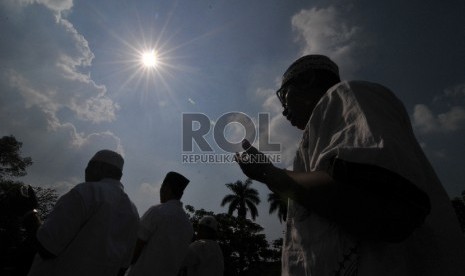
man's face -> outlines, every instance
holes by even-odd
[[[318,89],[310,87],[312,85],[300,85],[290,84],[285,87],[283,102],[284,109],[283,114],[290,122],[294,126],[298,128],[303,130],[306,126],[314,109],[320,98],[320,94]]]

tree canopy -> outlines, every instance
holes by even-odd
[[[221,203],[221,206],[226,206],[224,205],[229,204],[228,209],[228,214],[231,215],[237,210],[237,216],[243,219],[245,219],[248,211],[254,221],[258,215],[258,211],[256,206],[260,203],[260,199],[258,195],[258,191],[255,189],[250,187],[253,181],[249,178],[244,181],[239,180],[233,183],[229,183],[225,184],[228,189],[232,191],[232,194],[229,194],[224,197]]]
[[[14,136],[10,135],[11,136],[3,136],[0,140],[0,180],[7,179],[24,176],[27,174],[26,169],[28,166],[32,165],[32,159],[29,157],[22,157],[21,152],[22,142],[19,142]]]

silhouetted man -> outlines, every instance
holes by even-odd
[[[403,105],[390,90],[378,84],[362,81],[340,81],[338,66],[325,55],[309,55],[296,60],[284,73],[281,87],[276,93],[284,108],[283,114],[292,125],[304,131],[292,171],[278,168],[268,162],[261,163],[249,162],[251,154],[263,155],[246,141],[242,144],[246,152],[235,155],[240,167],[248,177],[265,183],[272,191],[290,199],[289,203],[282,259],[282,275],[349,275],[353,276],[378,275],[465,275],[465,243],[448,197],[414,136],[408,115]]]
[[[160,191],[160,200],[161,204],[153,206],[147,210],[141,219],[138,234],[138,238],[133,259],[133,264],[130,269],[129,275],[140,276],[146,275],[169,276],[176,276],[180,269],[183,261],[187,253],[188,247],[192,239],[193,233],[192,225],[186,213],[180,200],[187,185],[190,181],[180,174],[175,172],[169,172],[166,176],[162,184]]]
[[[185,260],[184,261],[184,266],[185,276],[223,276],[224,266],[224,258],[220,247],[217,241],[218,222],[216,220],[213,216],[204,216],[199,220],[196,240],[189,245],[189,249]]]
[[[121,267],[129,267],[136,238],[139,216],[136,208],[124,191],[121,180],[124,160],[118,153],[108,150],[101,150],[92,157],[85,170],[85,182],[77,185],[59,199],[54,208],[37,232],[37,239],[40,252],[36,257],[29,274],[30,276],[39,275],[54,275],[61,276],[78,275],[113,276],[117,275]]]

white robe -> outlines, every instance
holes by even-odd
[[[349,275],[352,268],[357,267],[358,276],[449,275],[465,275],[465,239],[459,228],[458,221],[450,204],[450,200],[418,143],[414,135],[408,115],[402,103],[386,88],[377,84],[359,81],[341,82],[329,89],[316,106],[306,127],[294,164],[294,171],[308,171],[327,170],[333,157],[351,162],[375,165],[389,170],[407,179],[429,195],[431,203],[431,212],[426,218],[425,223],[403,242],[394,243],[359,241],[352,237],[337,225],[290,200],[283,250],[283,275],[310,275],[314,276],[341,275]],[[344,265],[349,271],[344,272],[340,265],[345,260]]]
[[[139,239],[147,242],[135,264],[131,266],[128,275],[141,276],[146,275],[169,276],[176,276],[188,251],[189,244],[191,243],[193,235],[193,227],[179,200],[170,200],[164,203],[154,206],[148,209],[141,219],[138,234]]]

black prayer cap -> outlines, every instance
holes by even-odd
[[[190,180],[185,177],[182,175],[176,172],[170,171],[166,175],[162,185],[166,185],[170,187],[170,189],[174,191],[175,192],[182,193],[190,181]]]

